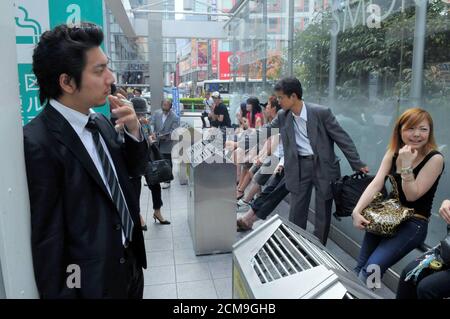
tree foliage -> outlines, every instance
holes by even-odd
[[[412,72],[413,49],[415,22],[415,10],[414,1],[409,0],[404,10],[398,7],[381,22],[381,28],[369,28],[364,22],[352,27],[347,27],[344,31],[340,30],[337,36],[336,90],[338,99],[346,99],[356,96],[369,96],[369,77],[376,78],[378,90],[377,94],[379,98],[397,97],[402,98],[409,95]],[[326,10],[317,15],[304,31],[300,31],[295,34],[294,51],[294,72],[301,80],[309,94],[318,97],[327,95],[329,78],[331,36],[330,31],[333,21],[331,10]],[[424,64],[424,95],[428,98],[450,93],[450,79],[444,80],[439,64],[450,62],[450,6],[440,0],[432,0],[428,3],[425,41]],[[342,11],[337,14],[342,21],[344,12]],[[386,3],[384,10],[390,4]]]

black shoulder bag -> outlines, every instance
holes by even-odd
[[[374,178],[375,176],[362,173],[363,172],[357,172],[349,176],[347,175],[336,180],[331,182],[331,187],[333,198],[335,202],[336,210],[333,215],[340,221],[340,217],[346,217],[351,216],[353,210],[362,194],[367,187]],[[381,192],[385,197],[387,193],[384,186]]]
[[[153,185],[164,182],[168,182],[174,179],[172,172],[172,168],[168,160],[162,158],[161,154],[158,147],[156,143],[152,143],[149,148],[150,148],[150,160],[148,163],[145,174],[145,178],[148,185]]]

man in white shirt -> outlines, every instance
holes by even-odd
[[[109,95],[114,78],[108,66],[108,60],[100,46],[103,40],[103,33],[100,27],[90,23],[82,23],[78,26],[61,25],[43,34],[33,53],[33,70],[40,88],[40,101],[45,107],[37,117],[24,127],[24,145],[31,213],[33,263],[37,287],[41,298],[143,298],[143,275],[142,268],[146,268],[146,256],[136,197],[128,178],[141,175],[145,172],[148,151],[139,122],[132,107]],[[93,112],[91,108],[105,104],[108,96],[117,124],[124,127],[124,142],[119,140],[113,125],[104,115]],[[73,284],[69,277],[74,269],[80,282]]]
[[[302,98],[303,91],[300,81],[294,77],[286,77],[278,82],[274,88],[275,93],[282,108],[278,113],[276,118],[265,127],[279,128],[284,152],[286,189],[291,193],[290,202],[290,211],[289,220],[302,228],[306,229],[310,201],[313,187],[315,191],[315,211],[314,234],[325,246],[328,236],[331,219],[332,196],[330,182],[335,179],[340,177],[340,169],[339,160],[334,151],[334,143],[338,146],[344,154],[353,170],[368,173],[368,167],[361,161],[355,145],[350,137],[339,124],[329,108],[311,103],[305,103]]]
[[[205,128],[210,127],[209,122],[208,124],[206,123],[205,118],[208,118],[208,123],[209,121],[208,114],[212,113],[211,112],[211,109],[214,104],[214,101],[212,97],[211,96],[210,92],[206,92],[205,95],[204,101],[203,101],[205,108],[201,115],[201,118],[203,126],[202,128]]]

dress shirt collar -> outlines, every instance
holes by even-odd
[[[79,136],[85,128],[89,120],[89,115],[84,114],[70,108],[62,104],[54,99],[50,99],[50,103],[71,125]],[[91,108],[89,113],[95,113]]]
[[[304,101],[303,103],[300,115],[298,116],[292,112],[292,113],[294,117],[294,119],[298,120],[300,118],[304,120],[306,123],[307,121],[307,114],[306,105]]]

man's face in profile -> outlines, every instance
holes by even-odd
[[[275,94],[277,97],[278,101],[280,105],[285,111],[290,110],[294,103],[295,94],[293,94],[290,96],[286,95],[283,91],[276,91]]]
[[[75,91],[74,96],[81,104],[91,107],[98,106],[105,104],[107,97],[111,92],[111,84],[113,84],[115,80],[113,75],[108,66],[108,59],[99,46],[86,51],[86,65],[82,73],[81,82],[81,86]]]

